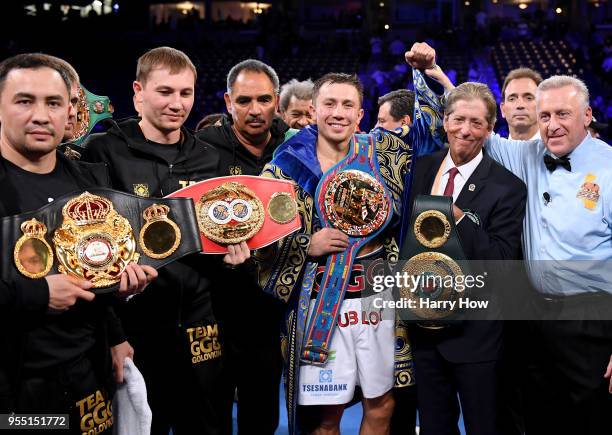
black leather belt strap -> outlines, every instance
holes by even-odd
[[[443,253],[457,261],[466,260],[466,258],[456,229],[452,206],[453,204],[451,197],[435,195],[418,195],[415,200],[412,209],[410,221],[410,226],[405,238],[402,242],[400,257],[402,259],[408,259],[419,253],[432,251]],[[415,224],[417,219],[421,213],[433,210],[442,212],[450,225],[450,231],[447,241],[441,246],[437,248],[429,248],[417,240],[415,229]]]
[[[447,196],[419,195],[415,200],[412,208],[410,224],[400,251],[400,268],[402,272],[417,277],[430,277],[434,276],[446,278],[468,274],[465,256],[454,221],[452,198]],[[447,288],[434,281],[399,289],[399,296],[416,302],[415,308],[408,308],[401,315],[404,320],[417,320],[420,326],[430,328],[441,328],[458,322],[462,311],[455,307],[451,309],[443,304],[457,299],[459,295],[453,287]],[[429,301],[444,303],[436,308],[430,308]],[[428,303],[423,306],[423,301]]]
[[[111,202],[115,211],[131,225],[138,258],[138,264],[151,266],[158,269],[186,255],[201,251],[201,242],[193,203],[190,198],[145,198],[113,190],[100,188],[87,190],[90,194],[104,198]],[[37,210],[19,215],[2,218],[0,222],[0,241],[3,254],[0,258],[0,273],[3,280],[10,282],[23,275],[16,266],[16,261],[13,254],[17,243],[24,235],[22,224],[27,221],[33,219],[44,224],[47,230],[44,239],[53,250],[54,262],[49,274],[57,273],[59,265],[53,238],[56,231],[66,221],[61,211],[68,202],[81,196],[82,192],[76,192],[61,197]],[[161,256],[143,246],[141,232],[143,227],[152,222],[159,221],[160,215],[165,223],[161,227],[165,230],[175,228],[167,221],[173,221],[180,233],[180,240],[170,253],[167,252]],[[115,284],[92,290],[96,293],[107,293],[115,291],[119,285]],[[160,242],[153,240],[153,244],[160,243],[163,247],[165,242]],[[153,233],[149,233],[147,240],[151,240]],[[142,214],[147,210],[148,219]],[[88,208],[86,203],[80,210]]]

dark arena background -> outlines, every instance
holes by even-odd
[[[194,106],[186,125],[192,130],[205,115],[226,112],[224,97],[227,73],[232,66],[247,58],[259,59],[272,66],[278,73],[281,85],[292,79],[316,79],[328,72],[356,73],[365,86],[364,115],[360,125],[361,131],[368,131],[376,125],[379,97],[393,90],[412,86],[412,75],[403,55],[416,42],[426,42],[437,50],[437,62],[455,84],[471,81],[487,83],[499,103],[503,78],[514,68],[527,67],[539,71],[544,78],[559,74],[573,75],[584,80],[590,89],[592,113],[602,125],[601,139],[610,144],[612,139],[612,0],[270,0],[263,2],[220,0],[165,2],[138,0],[9,0],[0,3],[0,59],[27,52],[42,52],[63,58],[75,67],[85,88],[97,95],[110,96],[117,120],[135,115],[132,84],[135,78],[137,59],[150,48],[168,46],[183,50],[196,66],[198,73]],[[360,406],[352,406],[342,420],[342,433],[358,433],[361,416]],[[281,391],[281,418],[277,434],[288,434],[284,397]],[[496,131],[507,137],[508,128],[498,108]],[[94,130],[104,130],[102,122]]]
[[[612,1],[602,0],[378,0],[374,1],[302,0],[273,1],[265,3],[230,1],[174,2],[104,0],[20,1],[3,2],[0,26],[0,56],[4,58],[17,53],[39,51],[63,57],[76,67],[85,86],[97,95],[108,95],[114,104],[116,120],[133,114],[131,82],[134,78],[137,58],[147,50],[160,45],[168,45],[185,51],[195,63],[199,74],[196,92],[196,102],[188,123],[191,128],[206,114],[225,111],[223,96],[226,75],[230,67],[242,59],[251,57],[263,60],[277,69],[282,84],[292,79],[316,78],[330,71],[357,73],[366,88],[365,115],[360,127],[367,132],[375,123],[377,98],[391,90],[405,87],[412,80],[402,55],[416,41],[426,41],[436,49],[439,62],[455,84],[470,80],[487,83],[499,99],[502,80],[509,70],[523,65],[538,70],[544,77],[556,74],[572,74],[585,80],[591,92],[591,105],[598,121],[607,122],[612,116]],[[496,130],[504,132],[508,129],[500,115]],[[610,139],[610,128],[600,136]]]

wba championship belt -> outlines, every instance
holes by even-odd
[[[181,257],[201,250],[194,210],[191,201],[183,199],[162,199],[144,198],[108,189],[92,189],[88,192],[63,196],[38,210],[0,220],[0,232],[3,252],[13,252],[12,256],[5,255],[0,262],[2,269],[2,278],[9,281],[17,274],[33,279],[45,277],[55,267],[58,272],[92,281],[94,293],[108,293],[116,290],[122,273],[131,261],[159,268]]]
[[[399,288],[399,297],[414,301],[403,315],[405,320],[423,320],[421,326],[432,328],[440,328],[446,326],[444,322],[458,318],[459,311],[457,303],[451,304],[447,302],[457,301],[460,296],[465,296],[465,292],[455,291],[456,278],[466,274],[465,257],[454,221],[452,198],[448,196],[418,195],[414,202],[411,215],[409,230],[401,248],[400,255],[402,268],[401,272],[413,277],[403,281],[409,285]],[[462,261],[463,267],[458,264]]]
[[[315,307],[307,327],[301,357],[303,362],[314,364],[324,364],[327,360],[329,348],[335,327],[337,314],[344,297],[355,257],[361,247],[378,235],[390,221],[393,211],[391,195],[387,191],[377,162],[375,146],[372,135],[353,135],[350,152],[343,160],[324,174],[319,183],[315,195],[315,204],[323,227],[335,227],[349,236],[349,246],[343,253],[328,255],[325,271],[315,303]]]
[[[207,254],[223,254],[228,252],[227,245],[246,241],[250,249],[258,249],[268,245],[300,229],[301,225],[296,203],[294,184],[288,181],[256,176],[241,175],[241,176],[218,177],[199,182],[170,194],[167,198],[178,197],[192,198],[195,204],[197,221],[201,236],[203,252]]]
[[[95,126],[98,123],[104,119],[111,118],[114,110],[109,98],[105,96],[99,96],[90,92],[81,85],[78,90],[78,96],[76,122],[74,128],[73,135],[69,142],[76,145],[81,145]]]

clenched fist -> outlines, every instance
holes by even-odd
[[[410,50],[405,53],[405,58],[407,63],[412,67],[417,69],[424,70],[431,68],[435,65],[436,53],[434,49],[426,43],[418,43],[414,43]]]

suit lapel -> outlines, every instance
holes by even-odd
[[[445,149],[432,155],[430,162],[420,175],[419,180],[415,180],[415,183],[418,183],[417,188],[415,191],[416,194],[424,194],[428,195],[430,194],[438,171],[447,154],[448,150]]]
[[[463,208],[472,203],[473,200],[484,186],[491,167],[491,158],[484,154],[483,158],[466,182],[455,203],[459,208]]]

